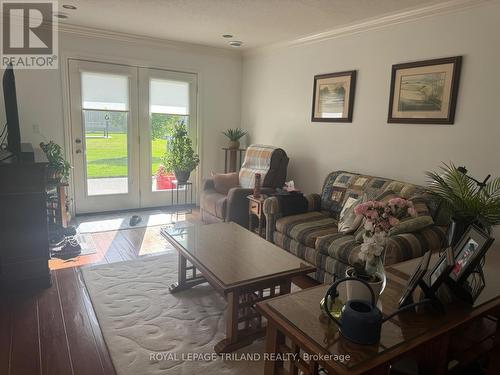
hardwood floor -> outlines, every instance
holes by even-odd
[[[12,293],[0,292],[0,375],[113,375],[115,372],[94,311],[80,273],[80,266],[109,263],[134,259],[145,256],[159,255],[170,246],[159,234],[161,227],[157,227],[141,228],[91,234],[97,249],[95,254],[78,257],[76,261],[65,261],[54,259],[49,262],[52,270],[52,287],[47,289]],[[195,214],[189,221],[198,221]]]

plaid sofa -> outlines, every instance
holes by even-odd
[[[415,185],[384,178],[364,175],[343,171],[336,171],[329,174],[324,183],[321,194],[314,194],[307,196],[308,204],[307,212],[295,215],[285,216],[281,214],[278,200],[274,197],[268,198],[264,204],[264,212],[266,216],[266,236],[268,240],[316,266],[317,270],[314,278],[321,282],[331,283],[335,277],[343,277],[347,268],[356,262],[361,245],[359,235],[357,239],[355,234],[342,234],[337,231],[338,219],[344,203],[350,197],[356,198],[365,193],[369,199],[374,199],[383,193],[393,192],[407,199],[417,199],[424,202],[433,217],[437,216],[438,205],[422,187]],[[388,238],[385,256],[385,266],[421,256],[428,250],[442,249],[445,239],[446,227],[435,224],[416,232],[400,234]]]

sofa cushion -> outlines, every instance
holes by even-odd
[[[321,253],[331,257],[346,264],[353,265],[358,259],[358,255],[360,248],[360,244],[357,243],[353,235],[347,235],[339,233],[335,234],[318,237],[315,244],[315,248]]]
[[[227,196],[214,191],[206,192],[201,195],[202,205],[203,209],[207,211],[212,215],[218,218],[222,219],[226,219],[227,209]]]
[[[334,274],[337,278],[345,276],[345,272],[349,265],[339,261],[329,256],[322,254],[315,249],[308,247],[285,235],[279,232],[274,232],[274,236],[273,239],[275,244],[287,251],[302,259],[303,259],[317,267],[317,269],[313,276],[318,282],[332,283],[334,280]]]
[[[405,233],[410,233],[418,231],[426,227],[430,226],[434,224],[434,222],[431,216],[418,216],[402,220],[401,222],[389,230],[388,236],[392,236]]]
[[[347,234],[355,232],[361,224],[364,218],[360,215],[356,215],[354,211],[357,206],[367,200],[367,196],[368,195],[364,194],[357,198],[349,197],[345,203],[342,210],[340,214],[338,226],[338,231],[342,233]]]
[[[276,230],[281,233],[309,247],[314,248],[315,242],[317,237],[326,235],[328,234],[337,233],[337,223],[335,219],[330,218],[319,212],[309,212],[302,214],[288,216],[280,218],[276,221]]]
[[[445,227],[430,226],[416,232],[401,234],[390,237],[387,240],[385,259],[385,265],[397,263],[421,256],[429,250],[439,250],[445,247]],[[358,261],[358,255],[360,251],[361,245],[352,235],[344,235],[340,234],[334,235],[329,235],[321,237],[317,239],[315,248],[321,253],[347,264],[352,265]]]

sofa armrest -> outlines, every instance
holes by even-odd
[[[282,208],[279,203],[278,198],[274,197],[270,197],[265,200],[263,206],[263,211],[266,217],[266,239],[271,242],[273,242],[273,240],[276,222],[277,219],[287,215],[282,212]],[[321,197],[317,194],[312,194],[305,196],[307,201],[307,212],[315,211],[319,211],[321,202]]]
[[[320,211],[321,207],[321,197],[319,194],[313,193],[314,194],[309,194],[305,196],[308,202],[308,210],[309,212],[314,211]]]

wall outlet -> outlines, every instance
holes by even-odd
[[[40,134],[40,129],[39,124],[33,124],[32,127],[33,133],[36,134]]]

